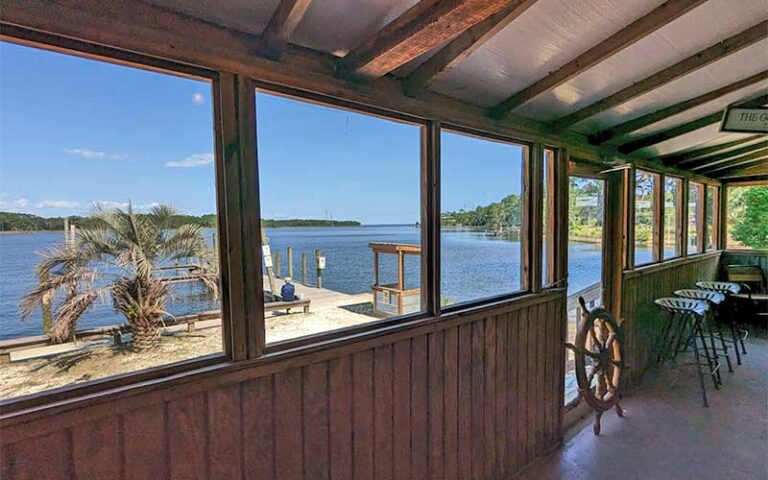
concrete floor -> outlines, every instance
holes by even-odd
[[[749,339],[743,366],[735,366],[735,373],[729,374],[724,364],[723,386],[719,392],[713,389],[711,381],[706,384],[710,407],[703,409],[698,383],[692,366],[660,369],[648,373],[641,385],[633,387],[622,403],[627,415],[620,419],[612,410],[603,415],[601,436],[593,436],[591,415],[568,432],[563,448],[519,474],[518,479],[544,480],[548,479],[587,480],[667,480],[768,480],[768,339]]]

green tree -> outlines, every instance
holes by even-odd
[[[129,203],[127,210],[96,207],[91,219],[96,226],[79,230],[74,240],[55,247],[43,254],[44,259],[38,264],[39,284],[22,299],[20,310],[22,318],[27,318],[38,306],[50,304],[60,291],[64,300],[55,308],[51,336],[54,341],[60,342],[70,338],[80,317],[97,302],[111,299],[113,307],[125,317],[133,335],[133,349],[141,351],[157,346],[160,341],[160,325],[170,291],[169,282],[157,274],[158,268],[166,262],[195,257],[209,258],[208,264],[188,273],[190,280],[200,280],[215,296],[218,292],[218,277],[212,255],[202,236],[202,226],[194,224],[172,225],[177,215],[172,207],[165,205],[155,207],[149,214],[137,215]]]
[[[746,246],[758,249],[764,249],[768,248],[768,186],[754,187],[746,188],[740,198],[735,212],[730,210],[729,214],[733,226],[732,237]]]

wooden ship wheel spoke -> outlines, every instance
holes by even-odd
[[[600,432],[600,420],[603,413],[613,407],[619,416],[623,416],[624,412],[620,405],[622,382],[622,374],[625,367],[623,357],[623,337],[620,327],[611,314],[606,309],[598,308],[588,311],[583,298],[579,298],[583,313],[577,329],[576,338],[573,344],[567,343],[566,347],[574,352],[575,370],[580,395],[595,412],[594,431],[597,436]]]

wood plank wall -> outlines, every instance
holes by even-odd
[[[625,350],[629,367],[629,380],[634,383],[640,380],[645,372],[654,366],[654,358],[661,329],[665,319],[654,303],[655,299],[667,296],[673,296],[675,290],[686,288],[695,288],[696,281],[717,279],[720,252],[715,252],[694,257],[667,262],[631,271],[624,272],[622,307],[623,326],[626,337]]]
[[[768,251],[745,250],[743,251],[724,251],[722,254],[720,264],[720,278],[725,279],[725,269],[727,265],[760,265],[763,270],[764,274],[768,279]]]
[[[211,387],[185,395],[173,395],[172,389],[132,398],[130,409],[121,403],[94,405],[7,426],[0,433],[3,479],[228,479],[232,478],[279,479],[504,479],[558,445],[562,436],[561,416],[563,392],[565,293],[543,293],[536,302],[513,303],[488,315],[454,319],[415,337],[395,334],[363,349],[338,348],[343,354],[305,365],[294,357],[283,371],[250,377],[238,371],[237,381],[211,380]]]

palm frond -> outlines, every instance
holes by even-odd
[[[80,317],[99,299],[105,301],[112,286],[98,288],[93,288],[78,294],[73,295],[61,304],[55,311],[55,317],[53,327],[51,331],[51,337],[53,341],[58,343],[70,338]]]

